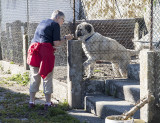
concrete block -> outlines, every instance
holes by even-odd
[[[116,98],[110,97],[112,96],[99,95],[95,95],[93,96],[86,96],[85,99],[85,110],[88,112],[90,112],[96,115],[102,117],[100,118],[104,118],[111,115],[120,115],[127,111],[129,111],[133,106],[132,104],[126,101]],[[134,115],[133,117],[135,118],[139,118],[140,117],[140,113],[138,110]]]
[[[85,93],[86,95],[91,94],[104,94],[105,92],[105,81],[103,80],[88,80],[84,81],[85,83]]]
[[[81,41],[74,40],[70,40],[69,42],[68,40],[68,50],[67,54],[68,58],[67,67],[68,72],[67,76],[68,92],[68,102],[70,106],[70,107],[75,108],[81,108],[83,107],[82,103],[83,105],[83,98],[84,98],[82,93],[84,88],[83,86],[82,69],[82,46]]]
[[[140,88],[139,81],[133,80],[121,79],[118,79],[114,80],[106,80],[105,87],[105,93],[106,95],[110,95],[115,97],[118,98],[123,99],[130,102],[135,103],[140,99]]]
[[[159,107],[158,109],[157,105],[160,105],[159,101],[160,95],[159,86],[160,88],[160,73],[159,75],[160,69],[160,52],[156,51],[142,50],[140,53],[140,92],[140,97],[142,98],[146,96],[150,91],[153,95],[154,93],[155,101],[150,102],[146,104],[142,109],[141,107],[141,119],[148,123],[155,123],[160,120],[159,113]]]
[[[139,81],[139,78],[140,66],[139,64],[129,64],[128,67],[128,79],[137,80]]]

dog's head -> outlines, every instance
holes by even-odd
[[[88,37],[94,33],[94,29],[92,25],[88,23],[84,22],[81,23],[77,26],[75,34],[78,39],[84,39]]]

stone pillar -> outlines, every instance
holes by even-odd
[[[70,40],[69,42],[68,40],[68,50],[67,55],[68,59],[67,66],[68,73],[67,74],[68,93],[68,102],[71,108],[80,108],[84,107],[82,106],[83,102],[82,104],[83,99],[82,92],[82,46],[81,41],[74,40]]]
[[[27,63],[27,58],[28,44],[28,35],[23,35],[23,62],[24,68],[25,70],[29,70],[29,65]]]
[[[160,58],[160,52],[151,51],[147,50],[142,50],[140,53],[140,97],[141,99],[145,97],[148,93],[149,92],[153,93],[155,97],[155,101],[153,101],[147,104],[143,107],[141,108],[140,113],[140,118],[146,122],[149,123],[155,123],[160,120],[159,113],[159,108],[156,106],[159,105],[160,93]]]

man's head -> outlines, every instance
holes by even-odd
[[[53,12],[51,16],[51,20],[52,19],[58,23],[59,23],[60,27],[64,22],[65,16],[63,12],[58,10],[57,10]]]

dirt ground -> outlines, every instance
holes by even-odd
[[[20,84],[19,84],[15,81],[8,81],[6,80],[7,78],[12,76],[11,74],[7,74],[0,72],[0,87],[6,90],[6,92],[0,93],[0,98],[1,96],[0,100],[3,99],[3,94],[7,93],[7,91],[9,91],[15,93],[19,93],[29,95],[29,84],[28,84],[24,86]],[[34,103],[40,104],[44,104],[45,102],[45,100],[44,95],[42,90],[40,90],[36,95],[36,102]],[[26,98],[26,102],[28,103],[29,102],[29,98]],[[52,99],[53,102],[56,102],[56,100]]]

